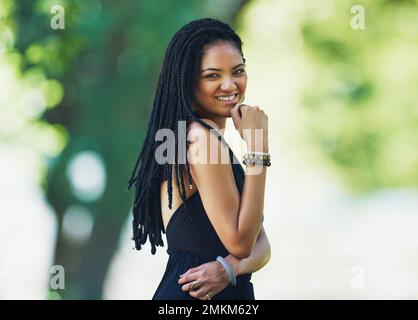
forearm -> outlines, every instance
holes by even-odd
[[[246,167],[246,173],[243,190],[241,197],[240,211],[238,217],[238,233],[241,239],[240,242],[251,249],[253,248],[261,227],[263,217],[265,189],[267,167],[258,165],[250,165]],[[268,152],[268,146],[263,147],[263,152]]]
[[[237,276],[250,273],[254,273],[264,267],[270,259],[271,254],[271,250],[269,242],[266,234],[263,227],[261,227],[261,230],[250,256],[246,258],[241,260],[237,258],[232,255],[225,257],[226,261],[231,265],[235,272]]]

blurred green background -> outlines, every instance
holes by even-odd
[[[189,20],[210,16],[231,24],[243,38],[249,78],[246,104],[258,104],[269,113],[272,166],[268,177],[265,209],[266,229],[273,248],[272,261],[254,276],[256,297],[268,299],[291,298],[367,298],[418,297],[416,246],[418,168],[418,1],[303,1],[261,0],[155,1],[125,0],[54,1],[50,0],[20,1],[0,0],[0,175],[0,298],[59,299],[150,299],[164,271],[166,257],[165,248],[157,248],[157,256],[151,256],[148,247],[137,253],[129,239],[131,195],[125,188],[145,134],[155,88],[165,49],[173,34]],[[53,289],[50,285],[52,265],[62,265],[65,269],[65,289]],[[360,5],[364,10],[364,29],[352,29],[353,5]],[[52,8],[58,4],[65,10],[65,28],[53,30],[51,21],[57,13]],[[235,134],[229,122],[231,137]],[[362,278],[363,286],[355,285]]]

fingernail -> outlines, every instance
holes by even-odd
[[[181,278],[184,274],[181,274],[179,277]]]

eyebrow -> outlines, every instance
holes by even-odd
[[[206,71],[222,71],[222,69],[214,68],[208,68],[206,69],[201,71],[201,73],[202,73]],[[245,64],[243,63],[241,63],[237,65],[230,70],[233,70],[241,66],[245,66]]]

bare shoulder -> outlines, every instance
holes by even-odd
[[[187,137],[190,144],[188,146],[190,162],[194,164],[198,163],[201,164],[229,164],[230,162],[228,153],[229,149],[226,144],[222,144],[219,138],[219,133],[215,132],[221,128],[212,120],[204,118],[202,117],[201,121],[207,124],[212,128],[208,128],[198,121],[194,121],[189,124],[189,131]]]
[[[201,122],[194,120],[196,121],[192,121],[189,126],[189,130],[191,137],[195,137],[195,135],[198,135],[203,134],[208,135],[209,131],[209,129],[200,123]],[[201,118],[200,120],[205,123],[209,125],[211,127],[217,129],[219,129],[219,126],[212,120],[205,118]]]
[[[210,132],[211,130],[203,125],[203,124],[195,120],[189,124],[189,129],[188,133],[187,138],[192,148],[200,148],[203,146],[210,146],[210,138],[214,138],[216,136]],[[218,125],[212,120],[204,118],[199,119],[214,129],[219,129]]]

